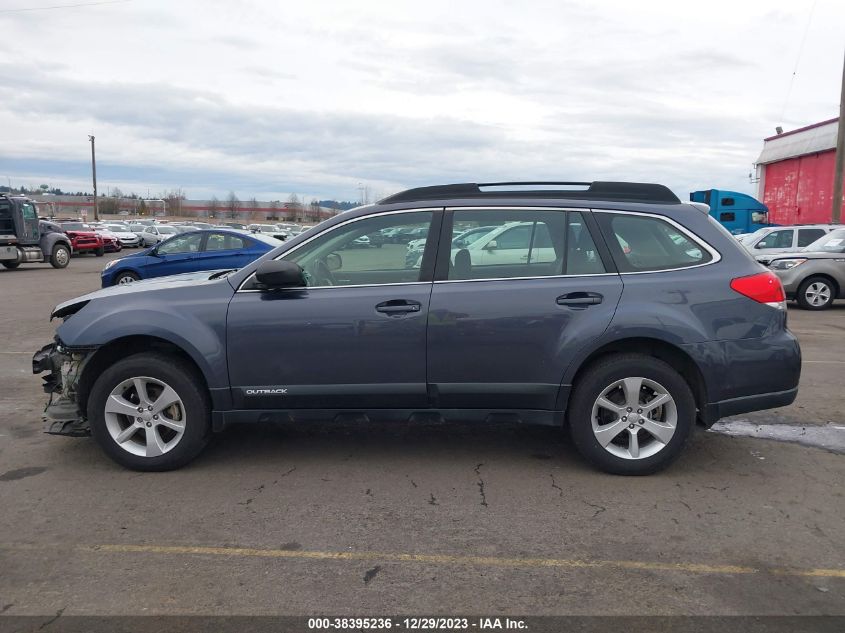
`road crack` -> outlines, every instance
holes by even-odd
[[[478,477],[478,481],[477,483],[481,499],[481,505],[485,507],[489,507],[486,498],[485,483],[481,476],[480,470],[484,465],[484,463],[480,463],[473,469]]]

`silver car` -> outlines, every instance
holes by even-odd
[[[805,225],[768,227],[760,229],[739,242],[762,264],[768,265],[775,255],[798,252],[831,231],[845,227],[841,225],[821,224],[809,224]]]
[[[152,246],[180,232],[174,227],[166,225],[151,225],[146,227],[140,235],[143,247]]]
[[[788,256],[784,255],[772,259],[769,264],[770,269],[774,271],[782,282],[787,298],[796,300],[800,307],[810,310],[820,310],[830,308],[837,298],[845,298],[845,229],[836,229],[811,244],[801,252]]]

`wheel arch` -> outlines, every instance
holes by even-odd
[[[830,283],[834,291],[834,298],[838,298],[845,288],[831,275],[825,272],[819,272],[817,273],[812,273],[805,278],[799,285],[799,289],[811,280],[817,278],[821,278]]]
[[[699,420],[702,419],[704,408],[708,401],[706,381],[698,365],[688,353],[678,346],[661,339],[641,336],[614,340],[603,344],[590,352],[575,366],[570,368],[564,381],[564,385],[575,386],[580,378],[592,365],[611,355],[626,353],[637,353],[657,358],[667,363],[681,375],[690,387],[694,397]],[[566,408],[571,390],[562,389],[558,405],[562,409]]]
[[[193,368],[202,381],[202,388],[211,396],[207,377],[200,366],[189,352],[171,341],[159,337],[148,335],[132,335],[115,339],[97,348],[91,357],[85,364],[77,384],[77,403],[81,411],[87,411],[87,402],[92,388],[98,376],[108,367],[118,361],[138,353],[147,352],[157,352],[180,358]]]

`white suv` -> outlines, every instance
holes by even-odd
[[[774,254],[798,252],[816,240],[833,230],[845,227],[841,225],[825,224],[809,224],[802,225],[762,228],[742,240],[741,243],[761,264],[768,265]]]

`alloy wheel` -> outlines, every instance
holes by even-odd
[[[148,377],[135,377],[123,381],[112,390],[105,404],[104,415],[107,430],[116,444],[129,453],[143,457],[155,457],[165,454],[176,446],[184,435],[186,420],[185,407],[177,392],[163,381]]]
[[[655,381],[641,377],[629,377],[614,382],[605,388],[594,402],[592,410],[592,430],[597,441],[609,453],[624,459],[645,459],[659,452],[670,442],[676,431],[678,418],[675,400],[664,387]]]
[[[822,306],[829,302],[832,292],[829,285],[820,281],[816,281],[809,285],[805,291],[805,297],[808,303],[813,306],[818,307]]]

